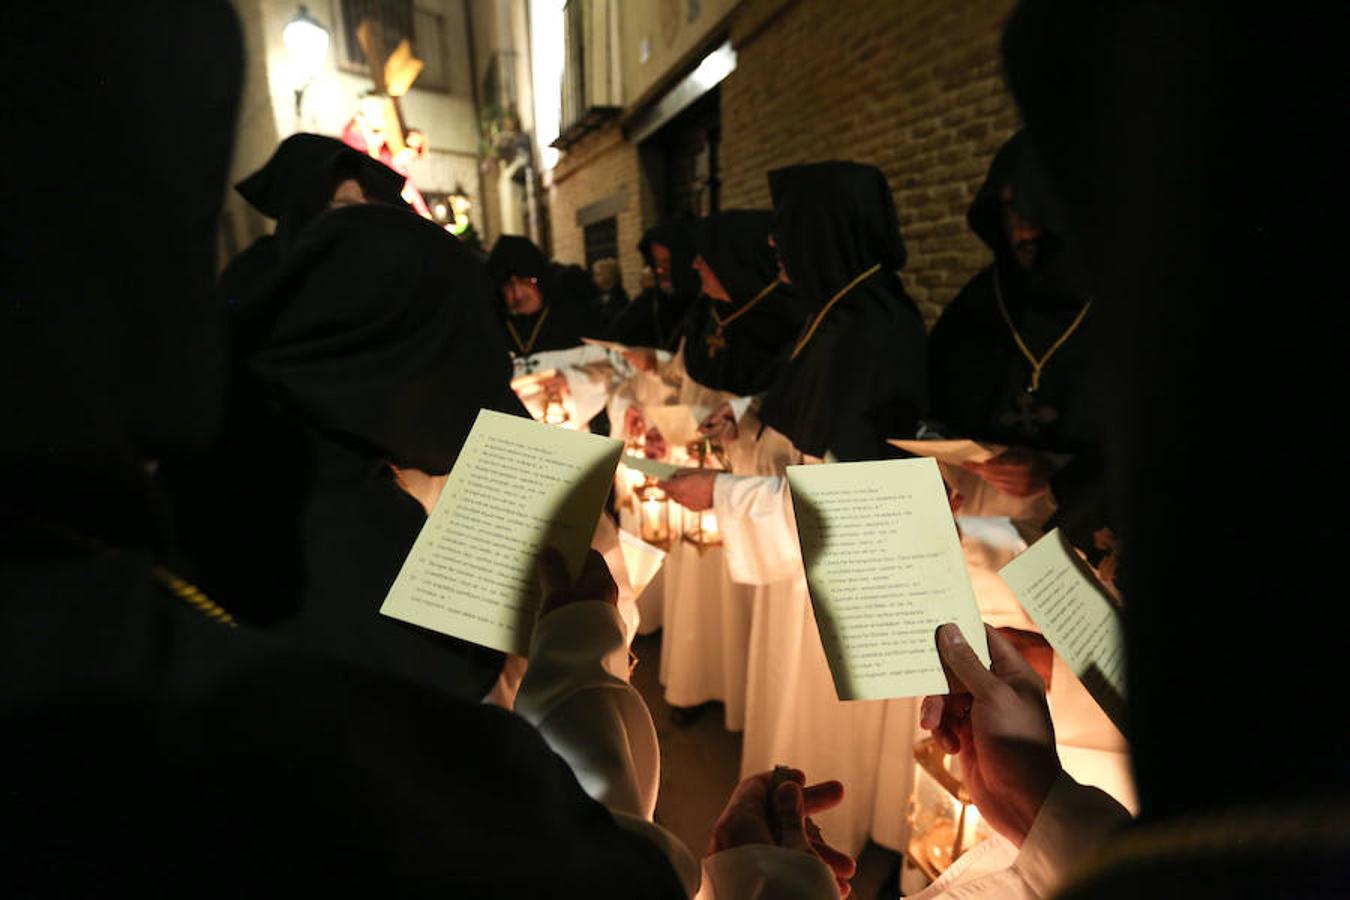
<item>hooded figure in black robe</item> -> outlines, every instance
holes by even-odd
[[[510,366],[499,331],[480,301],[486,289],[484,268],[458,241],[431,223],[391,207],[361,205],[328,211],[306,228],[269,289],[235,330],[236,371],[225,433],[211,455],[194,463],[165,463],[163,474],[184,511],[179,526],[202,586],[245,621],[267,625],[323,652],[403,675],[467,698],[480,698],[493,683],[501,656],[377,613],[426,517],[422,506],[400,487],[398,469],[437,474],[448,472],[480,408],[523,412],[509,386]]]
[[[905,264],[905,252],[892,195],[883,174],[875,167],[849,162],[825,162],[776,170],[768,175],[775,208],[774,235],[778,256],[807,313],[806,324],[762,406],[760,420],[787,436],[798,450],[820,458],[829,452],[842,461],[878,459],[896,455],[886,442],[888,438],[913,436],[926,404],[923,320],[895,274]]]
[[[639,244],[639,249],[656,278],[656,287],[641,292],[631,301],[612,326],[610,338],[625,345],[674,351],[684,335],[685,318],[700,292],[699,278],[692,265],[695,252],[692,223],[683,219],[670,219],[648,230]]]
[[[258,211],[277,222],[274,233],[259,238],[231,261],[220,275],[220,291],[229,305],[238,308],[263,286],[263,282],[276,271],[283,256],[306,225],[335,202],[334,192],[344,181],[355,180],[366,201],[409,209],[400,196],[406,179],[392,169],[336,139],[315,134],[301,133],[286,137],[263,167],[235,185],[235,190]]]
[[[1102,550],[1093,537],[1109,525],[1104,503],[1099,444],[1106,388],[1098,372],[1097,321],[1086,296],[1074,289],[1070,260],[1065,252],[1062,219],[1029,134],[1019,131],[998,152],[966,216],[970,227],[993,252],[995,261],[976,275],[944,310],[929,339],[930,418],[939,434],[1007,445],[1013,449],[1006,461],[1041,471],[1035,486],[1018,490],[1052,488],[1058,509],[1050,524],[1063,528],[1072,543],[1096,559]],[[1069,456],[1071,461],[1052,476],[1047,453]],[[1022,347],[1044,366],[1037,374]]]
[[[1350,22],[1344,3],[1281,8],[1209,3],[1098,4],[1067,0],[1024,0],[1007,25],[1003,46],[1011,87],[1063,204],[1067,236],[1090,279],[1083,285],[1101,311],[1102,353],[1114,386],[1104,441],[1112,510],[1117,514],[1127,598],[1124,621],[1132,753],[1140,818],[1057,895],[1067,898],[1344,897],[1350,874],[1350,734],[1345,721],[1345,632],[1334,611],[1344,603],[1341,564],[1350,543],[1350,485],[1337,466],[1350,404],[1345,235],[1350,196],[1347,131],[1331,120],[1350,105],[1345,59]]]
[[[622,282],[622,274],[616,258],[604,258],[596,261],[592,267],[592,278],[596,288],[593,306],[602,329],[602,334],[609,334],[614,323],[628,306],[630,298]]]
[[[582,344],[581,337],[599,337],[601,328],[594,312],[594,296],[597,290],[583,268],[550,262],[541,250],[527,237],[503,234],[495,243],[487,263],[494,289],[494,303],[499,310],[510,352],[513,356],[528,356],[536,352],[574,348]]]
[[[0,40],[7,81],[44,72],[44,90],[6,92],[4,121],[50,140],[6,142],[0,154],[8,171],[78,170],[94,133],[108,140],[99,157],[119,178],[6,182],[6,197],[27,212],[0,223],[5,285],[0,308],[0,410],[0,710],[0,756],[7,835],[0,890],[5,896],[135,896],[224,897],[355,893],[412,897],[683,897],[669,864],[650,843],[623,832],[526,721],[493,707],[454,701],[430,687],[307,655],[246,626],[230,629],[180,598],[163,566],[173,565],[173,535],[144,464],[207,442],[218,427],[224,393],[225,336],[212,255],[244,59],[238,23],[227,2],[149,1],[135,4],[36,5],[12,10]]]
[[[691,378],[705,387],[743,396],[764,392],[774,380],[802,326],[804,315],[792,286],[780,282],[777,257],[769,243],[773,221],[772,212],[756,210],[731,210],[715,214],[695,224],[696,251],[695,267],[705,280],[704,291],[689,312],[684,353],[685,368]],[[709,296],[706,269],[728,300]]]

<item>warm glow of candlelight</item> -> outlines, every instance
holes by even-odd
[[[720,542],[721,537],[716,514],[710,510],[702,512],[702,528],[704,543],[713,543]]]
[[[659,540],[663,538],[666,529],[665,516],[665,500],[649,499],[641,502],[643,536],[645,540]]]
[[[561,400],[554,398],[550,398],[545,406],[543,414],[543,419],[544,423],[554,425],[561,425],[565,423],[569,420],[568,414]]]
[[[657,545],[665,544],[670,538],[670,520],[667,506],[669,501],[665,493],[656,483],[654,479],[649,478],[644,486],[637,493],[640,536],[643,540]]]

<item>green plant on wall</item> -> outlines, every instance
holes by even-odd
[[[514,106],[502,107],[495,104],[485,104],[480,111],[480,157],[485,160],[496,159],[505,162],[514,158],[517,152],[521,134],[519,116]]]

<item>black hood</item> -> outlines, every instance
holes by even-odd
[[[42,7],[33,23],[12,22],[5,30],[5,67],[15,86],[41,72],[42,89],[13,86],[5,92],[4,122],[30,139],[5,141],[5,215],[0,240],[5,285],[0,294],[0,355],[7,372],[0,380],[0,455],[118,454],[132,460],[209,442],[223,412],[226,360],[224,310],[214,289],[215,244],[239,91],[241,56],[238,25],[227,6],[159,2],[125,14],[131,22],[149,22],[174,40],[147,40],[144,33],[129,36],[115,4]],[[97,135],[100,175],[91,182],[71,175],[89,171]],[[190,78],[165,77],[165,73],[192,73]]]
[[[644,235],[638,246],[647,264],[655,271],[655,261],[651,251],[652,244],[661,244],[669,250],[671,255],[671,278],[674,289],[674,296],[681,304],[691,302],[700,292],[700,282],[692,264],[695,252],[693,221],[681,218],[672,218],[659,223],[648,230]]]
[[[890,453],[885,439],[912,435],[927,403],[923,322],[895,272],[906,260],[893,198],[883,173],[874,167],[848,162],[829,162],[785,168],[769,174],[775,205],[775,239],[778,252],[808,315],[815,317],[836,294],[874,267],[878,270],[860,281],[818,320],[817,327],[788,360],[763,403],[760,420],[787,436],[799,451],[822,458],[830,450],[841,460],[878,459]]]
[[[502,235],[495,243],[488,258],[487,267],[495,286],[499,288],[513,277],[533,278],[543,281],[548,270],[549,262],[542,250],[526,237],[514,235]]]
[[[303,228],[326,209],[336,186],[346,179],[356,179],[371,202],[408,208],[401,197],[406,178],[382,163],[334,138],[315,134],[301,133],[285,138],[264,166],[235,185],[235,190],[256,209],[277,222],[276,236],[284,249],[290,246]]]
[[[1074,241],[1084,247],[1114,395],[1105,409],[1107,474],[1120,527],[1132,757],[1141,808],[1140,825],[1172,819],[1189,835],[1219,832],[1202,815],[1220,816],[1227,834],[1242,834],[1241,809],[1260,811],[1260,834],[1275,834],[1272,844],[1234,839],[1185,856],[1193,865],[1182,875],[1126,854],[1107,877],[1128,868],[1156,887],[1178,876],[1205,896],[1334,896],[1345,884],[1345,842],[1288,836],[1286,854],[1271,822],[1327,823],[1324,835],[1342,834],[1350,782],[1350,732],[1343,719],[1345,634],[1326,617],[1339,602],[1339,568],[1350,540],[1350,485],[1344,477],[1309,478],[1328,454],[1337,459],[1350,404],[1347,386],[1346,211],[1350,206],[1346,129],[1333,127],[1327,116],[1350,105],[1344,50],[1350,30],[1344,3],[1275,8],[1242,4],[1172,3],[1084,3],[1079,0],[1023,0],[1009,21],[1003,44],[1011,88],[1052,174]],[[1180,763],[1185,735],[1197,737],[1203,778]],[[1128,880],[1073,896],[1143,896]],[[1294,432],[1296,440],[1258,438],[1235,448],[1233,438],[1244,431],[1258,435]],[[1253,889],[1253,874],[1264,857],[1275,877]],[[1252,721],[1259,710],[1277,710],[1280,727]]]
[[[707,387],[749,396],[767,389],[801,329],[804,315],[793,287],[778,282],[778,261],[769,241],[774,215],[764,210],[728,210],[701,220],[695,225],[695,249],[731,297],[730,303],[701,296],[690,309],[685,347],[685,368],[695,381]],[[718,332],[717,318],[722,319],[721,340],[709,345],[709,338]]]
[[[275,392],[319,430],[354,441],[395,464],[438,474],[449,470],[481,407],[519,411],[509,388],[510,364],[500,331],[481,302],[487,277],[483,266],[459,241],[432,223],[397,209],[365,205],[333,210],[312,225],[289,256],[284,269],[239,334],[238,351],[246,374]]]
[[[1015,133],[996,153],[984,180],[967,212],[967,224],[997,256],[1009,253],[1002,217],[1001,189],[1010,184],[1013,188],[1012,208],[1024,219],[1035,224],[1044,232],[1060,238],[1064,232],[1061,211],[1048,182],[1040,156],[1029,133],[1023,129]]]
[[[773,213],[766,210],[726,210],[700,220],[694,225],[695,251],[712,270],[732,298],[730,309],[734,308],[755,295],[767,284],[776,280],[779,275],[777,257],[769,243],[773,225]]]
[[[969,226],[993,252],[998,270],[999,284],[1011,308],[1025,305],[1078,307],[1084,301],[1086,278],[1071,241],[1066,240],[1061,204],[1050,184],[1041,155],[1031,134],[1024,129],[1015,133],[996,153],[985,179],[966,214]],[[1001,192],[1005,186],[1012,186],[1011,207],[1020,218],[1037,226],[1041,231],[1037,262],[1029,272],[1016,259],[1004,228]]]
[[[778,255],[808,311],[818,310],[838,291],[869,268],[878,264],[886,272],[895,272],[905,265],[906,253],[891,192],[883,174],[875,167],[851,162],[825,162],[784,168],[770,172],[768,178],[775,208],[774,236]]]

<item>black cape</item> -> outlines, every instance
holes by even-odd
[[[616,284],[608,291],[597,291],[594,298],[593,305],[602,335],[610,334],[614,324],[629,306],[630,298],[624,287],[620,284]]]
[[[1125,627],[1133,763],[1141,807],[1139,824],[1063,894],[1073,898],[1282,896],[1334,897],[1350,882],[1350,731],[1343,722],[1345,633],[1326,616],[1341,600],[1340,561],[1350,543],[1350,482],[1322,466],[1323,448],[1339,447],[1350,410],[1344,234],[1350,196],[1345,129],[1327,126],[1326,112],[1350,106],[1344,59],[1350,24],[1344,4],[1286,10],[1214,4],[1094,4],[1065,0],[1024,0],[1007,25],[1004,49],[1011,86],[1065,206],[1066,232],[1077,245],[1102,317],[1103,351],[1117,393],[1107,410],[1107,470],[1128,575]],[[1179,761],[1189,753],[1201,760],[1202,775]],[[1261,719],[1262,710],[1278,710],[1279,725]]]
[[[401,674],[466,698],[480,698],[494,679],[501,655],[378,615],[378,608],[426,518],[422,507],[399,488],[389,464],[434,473],[448,472],[480,408],[523,412],[509,386],[510,366],[500,333],[481,303],[486,273],[465,247],[432,224],[391,207],[356,206],[325,213],[302,235],[268,296],[260,300],[237,335],[237,372],[223,440],[206,459],[165,465],[163,475],[179,502],[182,537],[201,583],[246,621],[269,625],[326,653]]]
[[[1051,524],[1065,529],[1072,543],[1094,556],[1100,553],[1093,536],[1110,523],[1105,501],[1100,442],[1108,391],[1099,366],[1099,310],[1090,309],[1042,369],[1037,391],[1029,392],[1033,368],[1019,348],[997,302],[1000,294],[1014,325],[1031,352],[1039,358],[1074,325],[1088,300],[1070,288],[1058,202],[1044,181],[1043,167],[1027,133],[1019,131],[999,150],[966,216],[970,227],[994,253],[994,262],[969,281],[943,312],[929,337],[930,418],[940,433],[1070,455],[1073,459],[1051,479],[1059,511]],[[1041,227],[1040,252],[1034,273],[1029,274],[1014,257],[1003,227],[1000,189],[1011,184],[1014,204],[1020,215]]]
[[[274,893],[421,896],[682,897],[669,865],[651,845],[622,831],[526,723],[502,711],[450,700],[426,686],[307,656],[248,628],[227,630],[156,585],[150,564],[172,564],[172,533],[143,463],[207,441],[217,428],[223,401],[225,334],[211,251],[228,167],[243,66],[243,40],[228,3],[149,0],[143,3],[30,6],[12,10],[0,39],[0,63],[10,84],[40,71],[50,78],[42,91],[10,91],[1,100],[4,122],[46,139],[0,145],[5,171],[76,171],[89,152],[88,135],[101,135],[100,162],[118,176],[85,182],[33,179],[6,182],[6,195],[28,213],[0,220],[6,289],[0,304],[0,359],[14,368],[0,388],[0,726],[4,813],[21,827],[8,829],[0,893],[6,896],[124,896],[235,897]],[[80,246],[80,266],[69,265],[72,246]]]
[[[850,162],[827,162],[777,170],[769,174],[775,206],[774,234],[778,253],[807,313],[808,326],[835,294],[868,269],[879,264],[881,269],[856,286],[826,314],[798,357],[789,360],[771,388],[761,410],[761,420],[787,436],[798,450],[821,458],[828,450],[841,460],[879,459],[894,455],[886,439],[913,435],[926,405],[924,333],[923,321],[895,273],[906,261],[892,194],[879,169]]]
[[[804,315],[792,286],[779,282],[777,258],[768,241],[772,231],[773,213],[755,210],[730,210],[702,219],[695,225],[696,249],[730,296],[731,302],[716,301],[703,294],[691,307],[687,321],[684,357],[686,370],[697,384],[747,397],[765,391],[773,381],[801,327]],[[715,315],[727,324],[720,331]]]
[[[492,302],[498,310],[508,348],[513,355],[524,355],[545,351],[566,349],[581,346],[583,337],[598,337],[603,330],[595,309],[596,287],[583,268],[550,262],[533,242],[522,236],[503,235],[496,242],[488,260],[488,267],[495,289]],[[507,312],[500,294],[501,287],[513,276],[537,279],[543,297],[544,307],[540,312],[528,315],[514,315]]]
[[[326,209],[336,185],[347,179],[356,179],[370,202],[408,208],[400,196],[406,179],[389,167],[331,137],[300,132],[284,139],[264,166],[235,185],[235,191],[260,212],[277,222],[274,233],[259,238],[227,265],[220,277],[221,294],[232,307],[246,303],[278,268],[282,257],[306,225]]]
[[[669,295],[658,287],[642,291],[629,304],[613,324],[609,335],[612,340],[631,346],[675,350],[685,332],[685,318],[701,291],[698,276],[692,265],[695,251],[691,222],[681,219],[671,219],[646,231],[639,248],[647,264],[655,269],[651,248],[654,243],[664,245],[671,252],[671,270],[672,291]]]

